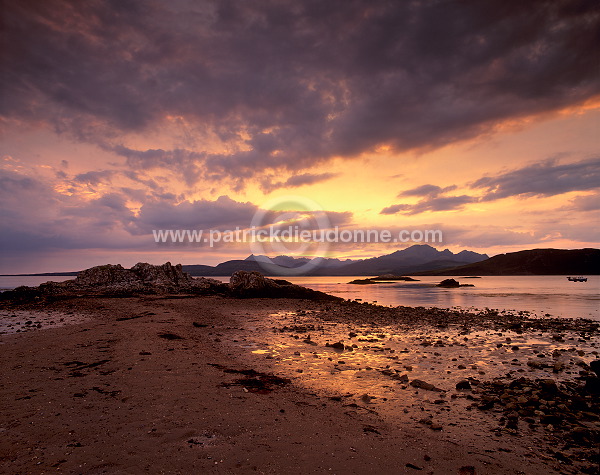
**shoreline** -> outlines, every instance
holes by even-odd
[[[562,431],[532,430],[520,415],[515,430],[498,423],[506,415],[498,403],[491,409],[467,408],[491,393],[485,386],[497,376],[483,365],[453,370],[446,380],[440,376],[453,356],[462,363],[485,349],[491,362],[497,355],[477,339],[512,338],[533,336],[544,341],[546,358],[553,362],[551,344],[562,350],[581,342],[569,339],[571,334],[589,338],[583,359],[586,364],[597,358],[598,326],[594,321],[559,319],[531,319],[516,315],[507,320],[503,315],[402,308],[392,309],[367,304],[280,299],[239,299],[216,297],[146,295],[126,298],[78,297],[17,308],[88,315],[89,321],[46,330],[0,336],[3,370],[2,402],[6,410],[1,425],[6,447],[3,463],[12,472],[44,473],[48,471],[99,473],[136,473],[142,466],[167,473],[202,470],[206,473],[279,473],[295,469],[307,474],[330,470],[334,473],[412,473],[419,468],[429,473],[579,473],[590,470],[591,440],[564,450],[554,440]],[[517,377],[549,374],[561,386],[581,375],[566,373],[585,369],[572,362],[555,375],[550,368],[534,368],[526,364],[535,348],[520,343],[519,351],[508,350],[522,366],[507,365]],[[411,386],[402,376],[440,386],[441,392]],[[458,379],[479,379],[470,392],[453,388]],[[346,344],[357,344],[352,351],[332,347],[343,330]],[[376,391],[389,385],[404,403]],[[352,375],[360,375],[366,387],[377,388],[365,393]],[[582,422],[597,431],[598,420]],[[440,346],[435,338],[443,334],[447,337]],[[570,352],[559,352],[564,361],[572,356]],[[562,333],[562,342],[552,338],[556,332]],[[314,344],[304,343],[308,332]]]
[[[292,279],[295,284],[345,299],[355,299],[387,306],[407,305],[412,307],[423,306],[427,308],[460,309],[471,312],[481,311],[487,308],[502,309],[506,313],[522,313],[540,316],[563,316],[567,318],[585,318],[600,321],[597,304],[597,294],[593,290],[597,283],[597,279],[585,286],[569,285],[564,278],[557,281],[554,275],[550,280],[540,280],[536,278],[518,276],[508,280],[504,277],[494,277],[470,280],[459,279],[459,283],[474,282],[476,287],[452,289],[436,288],[435,285],[440,281],[440,277],[425,277],[426,282],[387,282],[369,286],[361,286],[351,285],[336,278],[304,278]],[[221,276],[218,281],[226,284],[229,279]],[[14,292],[9,290],[0,293],[0,297],[5,298],[4,294]],[[86,295],[90,292],[85,290],[77,293]],[[202,282],[195,278],[194,282]]]

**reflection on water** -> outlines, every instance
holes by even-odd
[[[435,287],[441,280],[452,277],[414,276],[419,282],[395,282],[367,285],[348,284],[351,280],[367,278],[368,276],[351,277],[329,276],[317,277],[281,277],[291,282],[347,299],[359,299],[366,302],[373,302],[387,306],[429,307],[473,309],[495,309],[515,312],[524,311],[540,316],[548,314],[555,317],[582,318],[600,319],[600,276],[588,276],[588,283],[569,282],[565,276],[485,276],[478,278],[453,277],[462,284],[471,284],[475,286],[450,289]],[[225,282],[229,282],[229,277],[215,277]]]
[[[443,429],[450,439],[464,438],[465,421],[475,428],[486,427],[486,434],[497,425],[490,426],[489,414],[483,411],[471,411],[476,389],[481,382],[501,378],[553,379],[561,384],[579,381],[588,364],[597,357],[600,344],[597,334],[571,330],[556,333],[534,330],[525,332],[489,329],[471,331],[462,325],[451,324],[443,329],[420,325],[408,326],[398,323],[382,324],[361,320],[347,322],[327,319],[331,309],[296,312],[281,312],[249,319],[232,341],[224,344],[244,348],[246,356],[254,368],[260,360],[267,364],[267,369],[292,380],[295,384],[337,401],[349,411],[366,411],[410,427],[428,420],[443,421]],[[456,389],[457,383],[467,380],[475,388],[473,392]],[[429,389],[415,385],[416,380],[433,386]]]
[[[434,287],[445,277],[417,276],[418,282],[395,282],[367,285],[352,285],[347,282],[361,277],[282,277],[291,282],[348,299],[359,299],[388,306],[415,306],[448,308],[455,307],[466,309],[482,309],[486,308],[515,311],[527,311],[539,315],[549,314],[553,316],[590,318],[600,320],[600,276],[588,276],[588,282],[569,282],[565,276],[486,276],[475,279],[455,277],[458,281],[475,286],[450,289]],[[0,289],[13,288],[19,285],[35,286],[48,280],[63,281],[73,277],[23,276],[21,277],[0,277]],[[217,277],[217,279],[228,282],[230,277]]]
[[[370,302],[376,301],[379,305],[436,307],[449,308],[454,307],[483,309],[487,308],[516,311],[526,311],[541,315],[549,314],[553,316],[591,318],[600,320],[600,276],[588,276],[588,282],[584,283],[569,282],[564,276],[493,276],[471,279],[454,277],[462,283],[472,284],[475,286],[450,289],[434,287],[445,277],[418,276],[419,282],[396,282],[368,285],[351,285],[347,283],[354,278],[338,277],[302,277],[287,279],[294,283],[349,299],[357,298]]]
[[[253,338],[243,338],[243,346],[253,354],[272,359],[278,369],[298,376],[311,386],[356,394],[368,391],[370,395],[379,398],[393,398],[393,389],[408,382],[405,378],[423,378],[444,390],[451,390],[458,380],[467,376],[488,379],[504,376],[508,372],[517,374],[523,372],[529,377],[539,378],[548,377],[548,371],[526,363],[532,359],[550,368],[557,361],[552,352],[558,350],[587,361],[592,360],[597,349],[597,339],[583,338],[575,333],[566,337],[559,342],[541,334],[491,330],[465,331],[457,325],[445,331],[426,327],[409,330],[393,326],[377,326],[361,324],[347,324],[314,320],[309,324],[310,316],[304,317],[302,321],[292,314],[279,313],[270,315],[256,331],[252,332]],[[564,379],[579,377],[579,368],[575,366],[575,370],[568,370],[560,376]],[[331,345],[342,342],[340,348]]]

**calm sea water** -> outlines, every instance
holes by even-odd
[[[528,311],[540,316],[547,314],[559,317],[576,317],[591,318],[600,321],[600,276],[589,276],[586,283],[570,282],[563,276],[491,276],[474,279],[454,277],[462,283],[468,283],[476,286],[451,289],[440,288],[433,286],[445,277],[417,277],[420,282],[399,282],[370,285],[351,285],[347,282],[360,277],[283,277],[291,282],[348,299],[361,299],[367,302],[376,302],[380,305],[438,307],[447,308],[456,307],[467,309],[494,309],[516,311]],[[71,277],[0,277],[0,288],[7,289],[22,285],[34,286],[49,280],[64,281]],[[220,280],[228,281],[230,277],[216,277]]]
[[[348,299],[361,299],[367,302],[376,302],[380,305],[438,307],[445,308],[458,307],[464,309],[493,309],[513,311],[528,311],[541,317],[547,314],[558,317],[579,317],[600,320],[600,276],[589,276],[586,283],[570,282],[563,276],[493,276],[474,279],[453,277],[461,283],[475,286],[450,289],[435,287],[441,280],[451,277],[415,277],[419,282],[397,282],[369,285],[361,285],[347,284],[352,280],[366,277],[326,277],[282,277],[293,283]],[[228,281],[230,277],[216,277],[220,280]]]
[[[455,277],[460,283],[471,284],[475,286],[450,289],[435,287],[435,284],[448,277],[416,277],[420,282],[400,282],[361,286],[347,284],[353,278],[325,277],[300,277],[290,280],[298,284],[345,298],[359,298],[369,302],[375,301],[382,305],[397,305],[451,308],[452,307],[482,309],[486,308],[503,310],[528,311],[541,316],[546,314],[563,317],[582,317],[600,320],[600,276],[588,276],[588,283],[568,282],[565,276],[491,276],[474,279],[466,279],[462,277]]]

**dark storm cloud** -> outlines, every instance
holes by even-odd
[[[600,187],[600,159],[595,158],[590,160],[561,165],[553,161],[547,161],[505,173],[495,177],[484,177],[471,184],[471,189],[481,189],[485,191],[484,202],[517,195],[542,196],[551,196],[572,191],[584,191]]]
[[[478,200],[473,197],[465,195],[459,195],[461,196],[438,197],[434,197],[423,200],[414,205],[402,204],[389,206],[383,209],[379,214],[395,214],[399,213],[407,215],[412,215],[422,213],[428,211],[441,211],[456,210],[461,208],[466,204],[476,201]]]
[[[593,195],[579,196],[572,200],[572,205],[571,209],[582,211],[600,211],[600,192]]]
[[[0,244],[4,251],[42,251],[50,249],[114,249],[135,248],[153,242],[141,240],[139,236],[150,233],[152,229],[164,227],[179,229],[228,226],[248,226],[252,215],[258,209],[254,204],[236,202],[225,196],[213,201],[202,201],[173,203],[174,196],[148,196],[145,190],[124,188],[119,192],[99,194],[97,198],[86,200],[76,195],[64,195],[57,192],[51,184],[40,178],[29,177],[17,172],[0,170],[0,220],[3,226],[0,235]],[[126,206],[127,198],[135,196],[146,201],[137,216]]]
[[[328,180],[336,176],[337,175],[333,173],[329,173],[315,174],[306,173],[306,174],[295,175],[291,177],[285,182],[285,186],[294,187],[309,185]]]
[[[384,143],[396,150],[438,146],[478,135],[504,119],[546,112],[584,101],[600,92],[597,69],[589,54],[599,48],[600,11],[595,0],[519,1],[515,0],[404,2],[342,0],[264,1],[86,1],[50,0],[6,2],[3,9],[1,111],[6,118],[28,121],[43,121],[82,140],[109,146],[126,157],[131,167],[165,166],[178,171],[190,184],[202,178],[251,177],[258,171],[273,169],[302,170],[335,156],[353,157]],[[227,144],[238,144],[222,154],[209,154],[200,146],[187,150],[128,150],[123,133],[153,131],[167,116],[184,118],[197,130],[209,130]]]
[[[0,238],[2,249],[6,251],[21,250],[33,250],[91,248],[121,248],[125,241],[120,230],[129,225],[133,218],[131,211],[125,207],[125,200],[119,193],[111,193],[86,202],[80,198],[57,193],[51,185],[40,178],[28,177],[16,172],[0,170],[0,200],[2,204],[0,212],[3,228]]]
[[[322,173],[318,174],[308,173],[293,175],[285,181],[276,181],[273,176],[267,176],[261,179],[261,189],[267,193],[271,192],[277,189],[284,188],[291,188],[314,184],[329,180],[337,176],[335,173]]]
[[[409,196],[436,196],[441,193],[454,190],[457,187],[453,185],[443,188],[438,186],[429,184],[426,184],[412,189],[406,190],[398,194],[398,197]]]
[[[266,213],[260,223],[256,223],[256,227],[267,227],[271,225],[278,227],[299,226],[299,229],[304,229],[315,230],[337,226],[344,226],[352,223],[353,213],[351,212],[318,211],[302,210],[293,209],[291,210],[284,210],[270,211]]]
[[[230,230],[250,228],[253,216],[260,211],[265,219],[256,226],[267,226],[288,217],[295,218],[294,225],[305,219],[309,226],[316,226],[325,217],[332,226],[346,225],[352,221],[352,212],[309,211],[301,207],[299,212],[293,209],[276,211],[264,210],[250,202],[238,202],[224,195],[213,201],[207,200],[188,201],[183,197],[146,188],[121,187],[107,193],[96,193],[92,199],[73,194],[61,194],[44,178],[27,176],[18,172],[0,169],[0,220],[3,226],[0,235],[0,245],[4,251],[44,251],[50,249],[119,249],[146,248],[154,243],[150,236],[154,229],[208,229]],[[131,198],[143,203],[137,215],[126,205]],[[74,180],[89,183],[93,175]],[[146,181],[135,175],[141,182]],[[108,180],[113,175],[107,173]]]
[[[175,204],[159,201],[147,203],[142,206],[135,224],[142,233],[149,233],[153,229],[235,229],[236,226],[245,227],[249,226],[251,218],[259,208],[250,202],[243,203],[235,201],[226,196],[221,196],[216,201],[200,200],[191,202],[185,201]]]
[[[442,188],[438,186],[429,184],[426,184],[412,189],[406,190],[398,194],[398,197],[407,196],[418,196],[437,195],[442,192]]]
[[[494,177],[483,177],[466,186],[472,190],[484,192],[477,195],[441,196],[441,194],[454,190],[457,186],[452,186],[444,188],[428,184],[401,193],[397,196],[425,196],[415,204],[395,204],[381,210],[380,214],[401,214],[410,215],[422,213],[428,211],[440,211],[457,210],[463,208],[466,204],[479,202],[492,201],[509,197],[553,196],[574,191],[587,191],[600,187],[600,159],[595,158],[568,164],[560,164],[555,160],[549,160],[504,173]],[[583,210],[593,210],[593,200],[586,196],[575,199],[573,205],[577,208]]]
[[[102,170],[100,171],[91,171],[75,175],[74,180],[80,183],[93,185],[95,186],[101,183],[106,182],[110,182],[111,178],[118,172],[111,170]]]

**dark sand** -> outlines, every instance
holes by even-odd
[[[565,444],[570,434],[536,420],[532,427],[521,419],[516,430],[501,424],[502,408],[478,409],[483,391],[455,391],[455,382],[470,376],[484,383],[513,370],[511,377],[553,378],[559,382],[576,382],[586,364],[597,357],[598,333],[578,324],[561,330],[561,336],[542,327],[518,333],[477,318],[441,325],[439,321],[390,320],[390,311],[367,306],[274,299],[227,299],[216,297],[73,298],[35,307],[2,310],[4,315],[27,311],[30,320],[47,322],[26,332],[0,335],[1,371],[0,468],[1,473],[332,473],[537,474],[594,472],[594,449],[586,438],[580,445]],[[444,390],[440,392],[417,389],[396,378],[404,374],[430,382]],[[551,369],[526,366],[532,358],[563,361],[565,368],[555,374]],[[587,406],[580,425],[598,431],[597,406]],[[50,312],[54,321],[70,317],[69,325],[55,327],[43,318]],[[326,347],[342,339],[347,346],[357,344],[353,351]],[[88,318],[81,324],[75,316]]]

